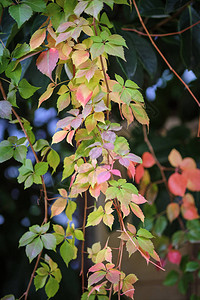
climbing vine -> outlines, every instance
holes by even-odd
[[[15,136],[10,136],[0,143],[0,163],[13,158],[19,163],[17,180],[19,184],[24,184],[24,190],[36,184],[42,195],[39,205],[44,205],[44,215],[42,223],[30,226],[28,231],[23,234],[19,241],[19,247],[25,247],[25,252],[30,262],[35,262],[27,289],[19,299],[27,299],[31,285],[34,284],[36,291],[43,288],[48,299],[53,298],[59,289],[62,275],[58,265],[51,257],[51,251],[55,251],[61,256],[67,267],[69,263],[77,258],[77,242],[82,243],[81,258],[82,299],[110,299],[115,292],[119,299],[123,295],[133,299],[134,285],[138,279],[136,274],[124,274],[122,262],[123,252],[128,251],[129,257],[137,251],[148,262],[163,270],[161,262],[152,242],[154,235],[144,227],[145,217],[140,205],[149,202],[148,195],[157,190],[157,183],[151,183],[147,169],[156,164],[160,170],[162,179],[169,193],[171,203],[167,206],[166,213],[170,222],[180,217],[180,212],[187,221],[199,218],[192,194],[186,193],[186,188],[192,191],[199,191],[199,171],[194,160],[187,158],[183,159],[175,149],[169,154],[169,161],[173,168],[169,179],[165,174],[165,169],[159,162],[147,137],[147,129],[149,129],[149,119],[145,109],[145,102],[139,86],[130,79],[125,80],[117,74],[111,78],[108,74],[109,57],[114,56],[125,62],[124,50],[127,46],[125,39],[113,31],[113,26],[103,8],[105,4],[112,9],[115,3],[132,6],[125,0],[99,0],[59,1],[27,0],[14,2],[6,0],[1,4],[3,10],[7,9],[19,28],[34,14],[42,14],[44,19],[36,29],[27,43],[19,44],[10,52],[1,40],[0,47],[0,70],[4,75],[0,83],[0,88],[4,100],[0,101],[0,116],[19,126],[25,136],[19,139]],[[17,98],[30,99],[40,88],[30,84],[23,76],[22,62],[32,56],[36,57],[36,66],[39,72],[49,78],[49,83],[38,99],[38,108],[49,101],[51,96],[55,96],[59,119],[56,131],[53,135],[51,143],[44,139],[36,140],[31,123],[17,113],[18,103]],[[102,222],[111,229],[115,219],[120,223],[119,242],[117,260],[113,259],[113,250],[108,241],[102,248],[98,242],[86,249],[85,244],[85,233],[88,226],[93,227]],[[150,151],[143,154],[142,158],[131,152],[128,141],[121,133],[122,126],[112,121],[113,106],[118,108],[119,114],[128,126],[137,121],[144,129],[144,136]],[[67,179],[70,184],[58,189],[58,195],[54,198],[49,197],[44,176],[50,170],[54,174],[61,163],[63,166],[62,181]],[[82,228],[76,228],[73,222],[73,216],[80,204],[77,196],[82,196],[84,203],[84,212]],[[72,145],[75,153],[62,159],[55,146],[62,142]],[[53,223],[52,218],[62,213],[64,210],[69,221],[63,226]],[[124,219],[131,214],[135,215],[143,225],[138,229]],[[84,263],[87,250],[92,265],[87,271]],[[88,194],[93,198],[93,210],[88,213]],[[172,245],[167,254],[170,261],[173,261],[174,250]],[[31,149],[34,159],[27,158],[27,149]],[[127,171],[129,178],[123,178],[121,169]],[[174,201],[174,196],[182,197],[180,202]],[[98,198],[103,198],[103,204],[99,205]],[[139,185],[139,189],[135,186],[134,181]],[[89,274],[86,282],[85,273]]]

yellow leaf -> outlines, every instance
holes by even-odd
[[[105,117],[103,112],[95,112],[94,115],[94,119],[97,121],[101,121],[99,122],[105,123]]]
[[[31,38],[30,43],[31,50],[32,50],[40,46],[44,41],[46,37],[46,28],[42,28],[44,29],[39,29],[33,34]]]

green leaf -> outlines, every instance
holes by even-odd
[[[49,166],[53,168],[53,174],[56,170],[56,169],[60,162],[60,157],[59,155],[55,150],[51,149],[51,150],[47,156],[47,161],[49,165]]]
[[[68,267],[69,262],[73,259],[74,259],[74,246],[69,243],[70,242],[64,241],[60,248],[60,252],[61,256]]]
[[[76,239],[84,241],[82,240],[84,240],[84,236],[82,231],[77,229],[74,231]]]
[[[28,150],[26,146],[22,145],[21,145],[17,147],[16,148],[14,152],[14,156],[13,154],[14,159],[18,161],[18,162],[22,162],[23,163],[26,158],[27,150]]]
[[[33,146],[34,150],[37,152],[43,149],[45,146],[49,146],[49,145],[48,141],[43,139],[38,139],[40,140],[37,140],[35,144]]]
[[[28,20],[31,16],[33,12],[30,6],[27,5],[22,3],[23,4],[13,5],[9,7],[9,12],[10,14],[17,23],[18,24],[18,28],[20,28],[22,24]]]
[[[129,145],[127,141],[124,137],[116,137],[116,139],[114,143],[114,152],[118,154],[123,155],[127,154],[129,151],[130,150]]]
[[[200,266],[198,262],[192,261],[191,261],[187,263],[186,266],[185,271],[188,272],[193,272],[199,269]]]
[[[46,282],[48,275],[44,276],[36,275],[34,278],[34,286],[35,284],[36,291],[41,288],[43,288]]]
[[[50,222],[43,224],[40,228],[40,233],[42,234],[46,233],[49,229],[50,225]]]
[[[0,144],[0,163],[1,163],[8,160],[13,156],[14,152],[14,150],[11,143],[8,141],[2,141]]]
[[[26,179],[24,183],[24,189],[29,188],[31,185],[32,187],[33,181],[33,175],[29,175]]]
[[[168,223],[167,224],[167,220],[166,217],[162,216],[159,216],[156,220],[155,226],[154,229],[155,233],[159,236],[161,236],[163,232],[166,228]]]
[[[147,239],[155,237],[149,232],[149,231],[143,228],[141,228],[137,231],[137,235],[141,237],[147,238]]]
[[[94,18],[98,19],[98,15],[102,9],[103,7],[103,2],[98,0],[93,0],[93,2],[92,0],[86,9],[85,8],[85,13],[86,13],[93,16]]]
[[[9,65],[7,67],[5,71],[6,76],[13,80],[13,83],[16,85],[18,85],[19,81],[21,77],[22,69],[21,64],[16,62],[17,61],[11,61]]]
[[[90,49],[90,53],[91,53],[93,59],[96,59],[94,58],[98,57],[104,53],[104,44],[102,43],[93,43]]]
[[[22,236],[19,241],[19,247],[25,246],[31,242],[32,242],[34,238],[38,236],[38,234],[30,231],[27,232],[23,235]]]
[[[99,224],[101,221],[103,217],[104,213],[103,207],[101,206],[100,205],[96,211],[94,211],[88,215],[86,227],[90,226],[94,226]]]
[[[175,282],[176,284],[179,278],[179,273],[177,271],[173,270],[169,272],[166,277],[163,283],[165,286],[171,286],[175,284]]]
[[[25,55],[26,54],[30,51],[30,46],[26,43],[22,43],[24,44],[17,44],[17,45],[13,51],[11,55],[13,58],[18,59]]]
[[[35,1],[29,0],[24,0],[24,3],[31,7],[32,10],[36,12],[44,12],[44,11],[46,7],[45,1],[43,0],[33,0]]]
[[[66,209],[65,211],[66,215],[70,221],[72,220],[72,216],[75,211],[77,206],[76,202],[69,200],[68,199],[68,204]]]
[[[10,102],[6,100],[2,100],[1,102],[0,100],[0,118],[7,119],[9,119],[10,121],[12,112],[12,107]]]
[[[48,234],[41,235],[41,239],[43,243],[44,247],[45,248],[51,250],[55,250],[56,246],[56,239],[54,235],[53,234],[47,233]]]
[[[37,163],[34,167],[34,170],[36,174],[40,176],[45,174],[48,170],[48,163],[46,162],[41,162]]]
[[[113,44],[109,43],[106,43],[104,48],[106,53],[110,55],[116,56],[119,57],[125,61],[126,61],[124,55],[124,51],[122,46],[117,46]]]
[[[39,88],[40,90],[40,87],[35,87],[30,84],[29,84],[27,80],[23,78],[20,82],[18,87],[19,91],[20,94],[22,98],[27,99],[31,97]]]
[[[28,174],[33,172],[33,168],[32,163],[30,159],[26,159],[25,164],[20,167],[19,170],[20,174],[23,175],[28,175]]]
[[[37,237],[34,241],[27,245],[26,248],[26,254],[29,259],[29,260],[31,263],[33,259],[41,252],[43,248],[43,244],[40,238],[41,237]]]
[[[109,43],[114,45],[127,47],[125,40],[122,36],[117,34],[114,34],[110,36],[106,39],[110,42]]]
[[[57,292],[59,288],[59,284],[57,280],[51,276],[50,277],[45,287],[45,291],[48,297],[49,298],[54,297],[54,296]]]
[[[153,254],[154,247],[153,243],[149,239],[142,237],[138,236],[140,237],[137,237],[137,240],[139,244],[142,249],[150,254],[150,255]]]
[[[115,74],[115,77],[117,81],[118,81],[121,86],[125,85],[124,84],[124,80],[123,79],[120,75]]]

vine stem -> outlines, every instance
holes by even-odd
[[[152,38],[147,28],[144,23],[140,13],[137,5],[135,0],[133,0],[133,3],[139,19],[141,24],[150,40],[152,44],[162,58],[165,62],[169,68],[174,74],[182,83],[191,95],[196,102],[199,107],[200,107],[200,104],[198,100],[193,93],[189,87],[177,73],[168,61],[160,50],[155,43]]]
[[[88,191],[84,192],[84,197],[85,201],[84,206],[84,210],[83,225],[82,229],[84,237],[84,240],[82,241],[81,252],[81,269],[80,273],[82,282],[82,293],[84,293],[85,288],[84,271],[84,254],[85,238],[85,228],[87,212],[87,192]]]
[[[32,282],[34,278],[34,275],[38,266],[39,262],[41,257],[42,251],[41,251],[38,256],[36,261],[35,266],[31,275],[28,286],[27,285],[27,289],[25,293],[24,294],[25,297],[24,300],[27,300],[29,292]]]
[[[180,31],[168,33],[160,34],[156,33],[158,34],[150,34],[151,37],[163,37],[177,35],[181,34],[195,26],[200,23],[200,20],[195,23]],[[122,28],[123,31],[132,31],[138,33],[139,35],[148,36],[148,34],[140,31],[136,29],[130,28]]]
[[[21,128],[25,135],[28,141],[35,158],[37,163],[39,163],[40,162],[27,133],[19,116],[16,112],[12,106],[12,112],[15,116],[19,123]],[[46,187],[43,176],[41,176],[43,190],[44,196],[44,211],[45,209],[44,218],[42,224],[47,223],[48,217],[48,199]],[[29,292],[34,276],[35,272],[37,268],[41,257],[42,251],[41,251],[37,258],[33,271],[30,278],[29,283],[27,287],[25,294],[24,292],[25,300],[27,300],[27,299]],[[0,89],[4,100],[7,100],[7,97],[0,79]]]
[[[106,114],[107,120],[109,120],[109,112],[110,98],[109,93],[110,95],[110,91],[108,82],[105,69],[103,61],[102,55],[98,56],[100,57],[101,68],[102,68],[103,73],[106,86],[107,94],[107,103],[108,111],[107,109]],[[96,37],[98,35],[95,22],[95,18],[93,18],[93,24]]]

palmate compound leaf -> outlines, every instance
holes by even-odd
[[[41,239],[44,246],[44,248],[48,249],[49,250],[55,250],[56,246],[56,239],[54,235],[49,233],[45,233],[47,234],[41,235]]]

